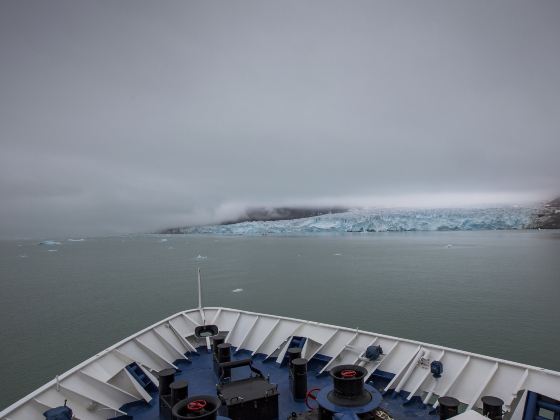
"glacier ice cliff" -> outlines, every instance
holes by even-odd
[[[415,231],[448,231],[501,230],[522,229],[530,225],[535,209],[522,207],[505,207],[503,208],[452,209],[359,209],[345,212],[291,220],[242,222],[233,224],[189,227],[178,229],[180,233],[238,235],[294,234],[299,233],[342,232],[392,232]]]

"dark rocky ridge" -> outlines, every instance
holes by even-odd
[[[224,225],[246,222],[265,221],[291,220],[317,216],[332,213],[341,213],[349,210],[348,209],[339,207],[325,208],[309,208],[289,207],[269,208],[262,207],[258,208],[252,208],[247,210],[245,215],[240,216],[236,219],[225,221],[219,224]]]
[[[539,209],[536,213],[533,222],[529,226],[529,228],[534,229],[560,229],[560,197],[559,197],[545,204],[543,208]]]
[[[250,208],[246,210],[245,214],[241,215],[237,218],[217,223],[219,225],[227,225],[245,222],[266,221],[291,220],[317,216],[332,213],[340,213],[348,211],[348,208],[338,207],[320,207],[316,208],[306,207],[279,207],[273,208],[259,207],[257,208]],[[157,233],[168,234],[182,234],[187,227],[175,227],[165,229]]]

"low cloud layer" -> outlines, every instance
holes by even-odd
[[[560,97],[558,41],[560,37],[560,3],[503,1],[350,2],[292,1],[278,3],[257,1],[159,2],[86,2],[37,0],[0,2],[0,237],[32,237],[109,234],[153,231],[164,227],[217,221],[234,216],[249,205],[458,205],[545,199],[560,191]]]

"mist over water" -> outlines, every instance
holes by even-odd
[[[0,333],[0,375],[7,385],[0,396],[0,406],[4,407],[61,373],[123,338],[169,315],[196,306],[196,268],[202,269],[204,305],[230,307],[324,322],[438,344],[558,370],[560,366],[558,356],[560,315],[556,302],[560,294],[560,231],[480,231],[476,232],[423,232],[262,237],[232,237],[183,235],[98,238],[42,245],[29,241],[0,241],[0,315],[2,322]]]

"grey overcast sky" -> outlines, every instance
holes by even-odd
[[[323,204],[362,205],[456,205],[546,199],[560,192],[560,0],[332,1],[328,0],[248,1],[120,1],[0,0],[0,237],[79,236],[151,231],[164,227],[214,221],[234,214],[245,206]]]

